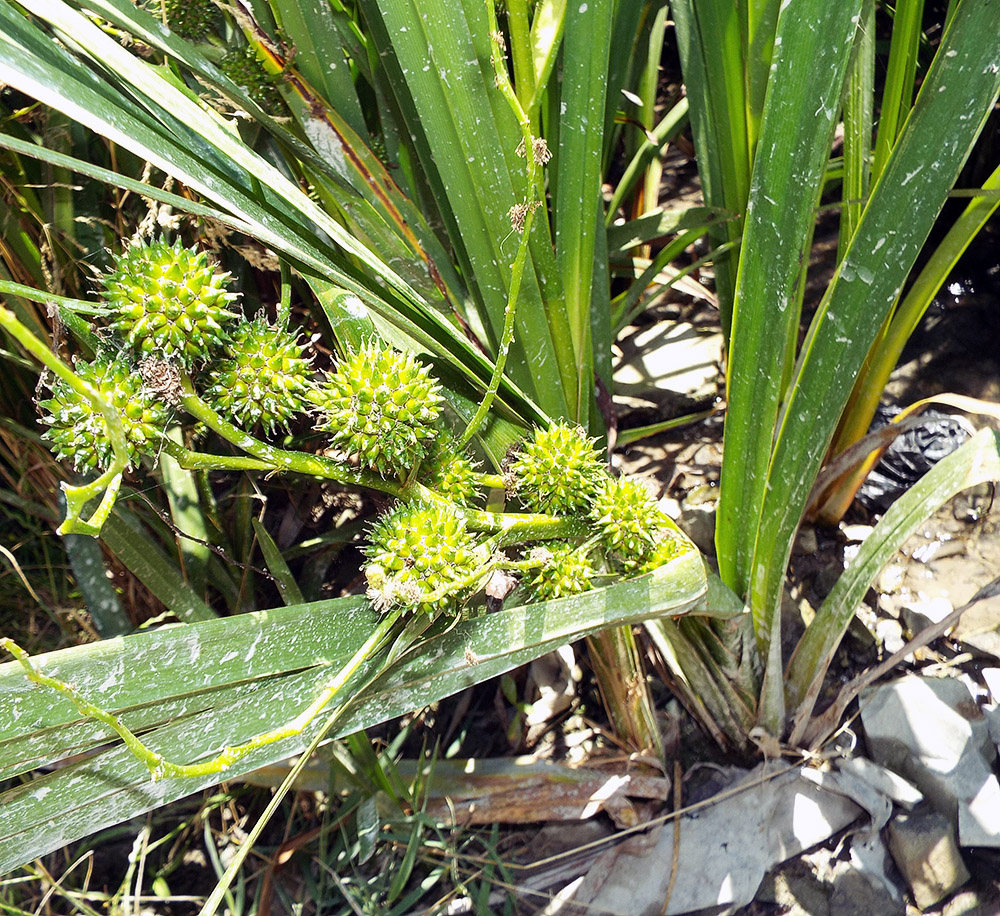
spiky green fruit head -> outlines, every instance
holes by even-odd
[[[684,535],[677,531],[667,529],[661,532],[660,539],[649,553],[640,561],[630,566],[626,565],[624,572],[628,575],[639,575],[653,570],[665,564],[676,557],[695,549],[693,545]]]
[[[436,423],[440,415],[442,398],[439,386],[425,367],[412,357],[373,341],[339,362],[318,394],[318,403],[322,414],[317,428],[333,433],[332,444],[361,466],[375,471],[387,478],[393,478],[412,468],[427,455],[438,433]]]
[[[475,499],[478,493],[476,483],[476,468],[474,462],[461,452],[452,436],[444,431],[435,443],[430,453],[424,461],[420,476],[421,482],[438,493],[461,505],[470,505]]]
[[[113,328],[125,338],[135,353],[142,355],[154,355],[169,362],[177,362],[188,368],[199,364],[228,338],[224,327],[240,316],[228,307],[239,295],[226,291],[230,273],[217,271],[209,262],[206,253],[182,246],[179,240],[172,245],[162,241],[130,245],[118,258],[114,269],[104,277],[104,297],[113,314]]]
[[[524,445],[515,459],[508,465],[506,477],[509,489],[529,510],[560,515],[569,514],[586,510],[606,475],[594,440],[588,438],[580,427],[560,422],[544,430],[536,430],[532,441]]]
[[[652,550],[665,526],[667,518],[658,508],[654,498],[642,483],[630,478],[606,479],[594,499],[591,509],[591,516],[606,548],[628,565],[642,561]]]
[[[164,0],[163,9],[168,26],[174,33],[190,40],[198,40],[206,37],[213,27],[219,11],[210,0]]]
[[[589,590],[592,586],[592,579],[597,573],[588,549],[574,543],[557,541],[532,549],[529,559],[541,563],[540,567],[526,583],[530,596],[536,600],[546,600],[559,598]]]
[[[287,429],[291,417],[306,411],[309,405],[308,395],[312,387],[311,374],[312,366],[296,333],[283,326],[270,324],[262,313],[252,320],[241,322],[232,333],[225,356],[214,361],[209,371],[209,384],[203,397],[214,409],[248,429],[259,423],[272,435],[278,426]]]
[[[167,423],[167,410],[146,391],[138,373],[123,361],[100,358],[92,362],[77,361],[73,369],[79,377],[98,391],[118,414],[123,429],[129,466],[139,454],[156,452]],[[107,421],[93,403],[65,382],[58,379],[51,384],[51,397],[39,402],[39,408],[44,412],[40,421],[50,427],[43,433],[58,458],[70,460],[78,471],[105,470],[112,464],[114,457]]]
[[[266,111],[272,112],[281,108],[283,101],[277,86],[277,77],[269,73],[264,67],[258,57],[255,49],[251,44],[241,48],[234,48],[225,55],[220,63],[220,69],[251,96]]]
[[[378,607],[401,606],[410,610],[431,613],[456,609],[459,602],[476,585],[476,577],[488,558],[488,550],[478,544],[462,518],[444,506],[404,503],[380,518],[373,527],[365,553],[369,561],[365,568],[369,597]]]

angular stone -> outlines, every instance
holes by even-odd
[[[833,889],[829,900],[830,916],[901,916],[905,916],[906,906],[901,897],[895,897],[890,888],[881,882],[866,874],[850,863],[842,862],[833,877]]]
[[[927,909],[942,900],[963,885],[970,877],[955,840],[953,827],[946,817],[936,812],[922,814],[900,815],[889,824],[889,846],[894,860],[910,887],[917,905],[921,909]]]
[[[841,772],[846,772],[863,780],[876,790],[907,810],[911,810],[923,800],[923,795],[916,787],[896,773],[863,757],[853,757],[840,759],[836,765]]]
[[[988,722],[966,685],[954,678],[933,679],[910,676],[865,692],[861,701],[861,714],[871,758],[911,781],[927,796],[934,808],[958,824],[960,841],[964,845],[1000,846],[1000,784],[991,770],[997,750],[991,739]]]
[[[955,639],[962,643],[965,648],[1000,659],[1000,599],[994,598],[979,602],[963,614],[953,633]]]

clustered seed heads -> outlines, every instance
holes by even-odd
[[[341,361],[320,389],[317,398],[320,409],[318,428],[332,433],[332,444],[364,468],[373,470],[388,479],[410,470],[426,456],[437,434],[436,424],[440,415],[443,398],[438,384],[430,375],[428,370],[413,357],[371,342]]]
[[[311,362],[304,354],[304,349],[295,332],[280,326],[272,325],[260,314],[252,320],[241,322],[233,332],[225,356],[217,360],[208,370],[208,386],[203,397],[220,413],[248,429],[260,424],[272,435],[277,427],[288,429],[290,420],[296,415],[305,412],[309,406],[309,394],[313,387]]]
[[[488,550],[478,543],[460,515],[442,506],[404,503],[380,518],[374,526],[365,552],[369,560],[366,570],[369,597],[377,607],[402,606],[409,610],[431,613],[455,608],[458,599],[474,589],[474,581],[488,559]]]
[[[454,613],[484,588],[495,601],[513,588],[527,600],[554,600],[577,594],[618,576],[642,574],[692,548],[639,482],[609,475],[596,443],[580,427],[561,421],[536,431],[506,458],[502,480],[508,501],[527,512],[499,525],[495,516],[473,508],[484,485],[497,486],[500,480],[482,475],[445,423],[443,388],[421,361],[373,339],[341,357],[325,377],[317,378],[304,343],[283,321],[273,325],[262,312],[248,320],[233,308],[238,296],[228,290],[229,274],[216,270],[198,250],[154,240],[129,246],[102,280],[110,325],[97,360],[75,362],[76,385],[59,378],[47,383],[52,396],[39,402],[47,440],[59,458],[70,460],[79,472],[105,471],[115,462],[108,412],[119,415],[128,466],[161,448],[168,423],[179,419],[192,385],[203,392],[204,403],[239,430],[292,433],[294,417],[311,413],[316,430],[328,433],[330,448],[369,473],[404,498],[374,523],[365,552],[367,593],[377,608],[432,614]],[[242,449],[246,447],[224,428],[212,427]]]
[[[114,455],[106,419],[90,400],[61,379],[51,383],[51,397],[38,403],[43,413],[40,421],[49,427],[43,434],[58,458],[71,461],[78,471],[105,470],[112,464]],[[81,379],[89,384],[118,412],[124,434],[129,463],[133,463],[137,455],[147,451],[159,441],[167,422],[167,410],[145,390],[140,376],[127,363],[101,358],[92,362],[76,361],[73,369]]]
[[[226,326],[239,317],[230,307],[239,296],[226,290],[229,274],[218,271],[208,263],[207,255],[192,248],[184,248],[178,240],[172,245],[159,241],[131,245],[120,256],[113,271],[104,278],[105,299],[114,316],[112,328],[123,337],[137,356],[151,354],[168,361],[175,361],[188,368],[201,364],[213,348],[221,346],[227,339]]]

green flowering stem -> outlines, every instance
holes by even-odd
[[[183,469],[207,471],[213,470],[273,472],[275,468],[272,464],[255,458],[240,456],[223,456],[207,453],[193,451],[170,440],[164,440],[163,451],[175,460]]]
[[[106,424],[114,456],[111,466],[96,479],[84,485],[74,486],[60,483],[66,498],[67,516],[57,529],[58,534],[83,534],[96,537],[113,508],[121,483],[123,473],[128,463],[125,435],[119,414],[97,389],[79,377],[65,362],[18,320],[12,311],[0,306],[0,326],[19,342],[23,348],[82,397],[87,399],[101,414]],[[103,491],[103,496],[98,507],[87,521],[81,518],[85,505]]]
[[[481,427],[493,404],[501,382],[513,336],[517,302],[528,254],[530,234],[535,211],[544,198],[540,166],[534,153],[534,142],[530,120],[520,103],[508,76],[499,39],[499,32],[493,0],[486,0],[491,33],[491,58],[496,76],[497,87],[509,104],[518,122],[522,137],[529,194],[524,204],[523,223],[520,227],[520,240],[513,264],[501,338],[489,385],[477,410],[459,439],[459,445],[464,446]]]
[[[522,106],[509,77],[505,61],[505,55],[493,0],[485,0],[491,43],[491,62],[493,66],[497,88],[508,103],[518,123],[521,132],[526,162],[529,187],[534,189],[534,199],[540,201],[545,198],[540,166],[533,155],[533,140],[531,119]]]
[[[403,485],[370,472],[354,468],[325,457],[277,448],[263,442],[221,417],[196,395],[189,376],[182,373],[180,403],[191,416],[204,423],[224,439],[260,461],[267,467],[257,469],[290,471],[310,476],[333,480],[347,485],[376,490],[394,496],[403,496]]]
[[[482,489],[497,489],[501,490],[505,489],[505,483],[503,477],[497,474],[489,474],[484,473],[473,476],[477,486]]]
[[[422,484],[414,482],[405,486],[398,495],[404,499],[446,505],[454,512],[463,518],[469,530],[500,536],[500,544],[509,544],[524,541],[582,537],[590,533],[591,523],[586,519],[573,516],[560,517],[539,513],[501,513],[459,506]]]
[[[243,744],[225,747],[217,757],[200,763],[180,764],[167,760],[142,742],[118,717],[89,701],[73,686],[43,673],[35,666],[27,652],[9,638],[0,638],[0,647],[9,652],[23,667],[29,680],[66,696],[83,716],[99,721],[117,733],[129,749],[149,770],[153,779],[202,777],[223,772],[248,754],[260,748],[300,734],[334,698],[347,682],[388,636],[401,616],[400,610],[385,615],[371,635],[308,707],[288,723],[255,736]]]

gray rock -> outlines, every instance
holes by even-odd
[[[829,901],[831,916],[905,916],[906,906],[901,895],[893,894],[892,888],[882,881],[861,870],[853,863],[842,862],[833,875],[833,888]]]
[[[694,543],[702,553],[715,556],[715,547],[714,540],[717,502],[700,502],[694,505],[684,504],[677,522],[679,526]]]
[[[861,699],[861,714],[871,758],[909,780],[927,796],[934,808],[957,824],[962,845],[1000,846],[1000,785],[992,771],[997,749],[991,739],[987,719],[962,681],[949,678],[935,679],[910,676],[864,692]]]
[[[1000,659],[1000,599],[993,598],[979,602],[964,613],[954,630],[954,638],[963,644],[968,649]]]
[[[946,817],[936,812],[900,815],[891,822],[889,828],[889,847],[897,866],[909,885],[918,908],[926,909],[941,901],[967,882],[970,877],[955,840],[953,827]]]
[[[923,796],[917,788],[896,773],[863,757],[840,758],[836,763],[837,769],[863,780],[880,793],[907,810],[911,810],[923,800]]]
[[[761,886],[756,898],[760,902],[777,904],[783,908],[784,916],[832,916],[830,905],[831,886],[819,878],[801,858],[791,861],[774,873],[767,876]]]
[[[777,772],[769,779],[767,765],[761,765],[710,805],[684,816],[680,822],[677,874],[665,913],[663,905],[670,882],[670,863],[673,859],[674,828],[666,824],[656,837],[655,846],[633,853],[626,843],[599,854],[574,891],[574,911],[628,913],[632,916],[669,916],[712,908],[744,906],[753,900],[767,872],[780,863],[829,838],[857,818],[862,809],[848,799],[801,777],[801,771]]]

